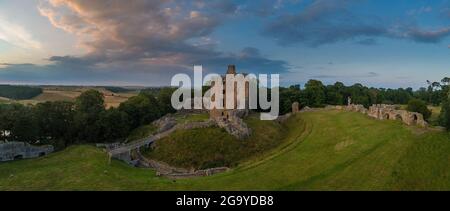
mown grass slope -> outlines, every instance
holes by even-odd
[[[76,146],[43,158],[5,163],[0,164],[0,190],[7,190],[450,190],[450,138],[447,132],[428,132],[412,127],[408,127],[394,121],[377,121],[357,113],[329,111],[298,114],[287,126],[283,143],[274,149],[249,161],[226,173],[208,177],[173,181],[155,176],[154,171],[129,167],[116,160],[109,164],[107,157],[102,151],[89,146]]]

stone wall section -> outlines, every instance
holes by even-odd
[[[328,106],[325,108],[330,109],[343,110],[347,111],[363,113],[373,118],[381,120],[394,120],[401,121],[407,125],[417,125],[423,127],[427,127],[428,123],[424,119],[422,114],[415,112],[411,112],[404,110],[398,110],[396,106],[392,105],[380,104],[370,106],[368,110],[362,105],[357,105],[351,104],[346,106]]]
[[[8,161],[24,159],[28,159],[40,157],[47,155],[53,152],[54,150],[53,146],[49,145],[43,146],[33,146],[27,143],[21,142],[0,142],[0,162],[4,161]]]

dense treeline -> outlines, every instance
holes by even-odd
[[[12,99],[17,100],[21,100],[30,99],[39,95],[43,92],[42,88],[36,87],[23,86],[5,85],[0,85],[0,97],[3,97]]]
[[[85,92],[77,98],[75,102],[50,102],[40,103],[34,106],[26,106],[18,104],[4,104],[0,105],[0,132],[0,140],[15,141],[21,141],[36,144],[51,144],[60,149],[75,143],[96,143],[122,141],[127,137],[130,131],[142,125],[148,124],[166,114],[174,111],[171,106],[170,99],[173,89],[168,88],[160,90],[156,95],[144,91],[138,95],[121,104],[119,108],[115,108],[105,109],[104,100],[104,96],[99,92],[95,90],[90,90]]]
[[[105,89],[111,92],[117,93],[126,92],[134,91],[133,89],[129,89],[121,87],[105,86],[107,87],[102,87]]]

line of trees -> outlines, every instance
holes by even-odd
[[[15,141],[21,141],[36,144],[51,144],[61,149],[75,143],[96,143],[122,141],[126,138],[133,129],[148,124],[166,114],[174,111],[171,106],[170,99],[173,91],[170,87],[159,91],[156,95],[146,92],[141,92],[138,96],[132,97],[117,108],[105,109],[104,95],[96,90],[90,90],[85,92],[78,97],[75,102],[48,102],[40,103],[34,106],[26,106],[19,104],[0,104],[0,140]]]
[[[5,85],[0,85],[0,97],[3,97],[12,99],[17,100],[21,100],[30,99],[39,95],[43,92],[42,88],[38,87],[23,86]]]

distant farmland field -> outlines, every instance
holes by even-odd
[[[104,88],[98,87],[75,87],[55,86],[51,86],[45,87],[44,85],[42,94],[39,95],[30,99],[16,101],[23,104],[36,104],[41,102],[52,101],[68,101],[73,102],[82,93],[90,89],[94,89],[99,91],[104,94],[105,100],[105,104],[107,108],[114,107],[118,107],[121,103],[125,101],[129,98],[138,95],[136,91],[123,92],[115,93],[108,90]],[[119,90],[124,90],[123,88]],[[0,98],[0,103],[2,100]]]

